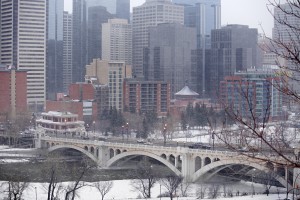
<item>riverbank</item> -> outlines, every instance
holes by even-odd
[[[106,200],[127,200],[131,199],[140,200],[144,200],[144,198],[139,198],[139,194],[135,191],[131,185],[131,180],[117,180],[112,182],[114,183],[112,188],[105,197]],[[234,192],[234,196],[229,198],[230,197],[222,198],[218,198],[218,200],[282,200],[287,196],[284,194],[271,194],[268,196],[260,194],[251,196],[252,195],[244,196],[236,196],[236,190],[240,191],[240,194],[244,192],[248,192],[252,190],[252,189],[249,183],[241,182],[241,183],[229,186]],[[26,200],[33,200],[31,199],[43,200],[47,199],[47,193],[45,188],[47,188],[47,184],[43,183],[31,183],[27,190],[24,193],[23,199]],[[101,196],[97,189],[93,187],[85,187],[77,191],[78,195],[77,200],[97,200],[101,199]],[[166,192],[166,189],[157,182],[152,190],[152,196],[151,200],[166,200],[171,198],[167,197],[159,198],[158,196]],[[177,197],[173,200],[193,200],[197,199],[196,192],[200,185],[192,184],[189,193],[189,197]],[[255,192],[258,193],[262,192],[263,188],[261,185],[254,184]],[[0,194],[0,199],[4,199],[4,194]],[[277,188],[272,188],[273,192],[275,192]],[[205,200],[210,200],[206,195]],[[65,186],[71,183],[63,183]],[[5,185],[0,183],[1,186]]]

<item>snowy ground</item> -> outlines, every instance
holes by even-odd
[[[133,190],[129,180],[123,180],[119,181],[113,181],[113,187],[110,191],[105,197],[105,199],[123,200],[130,199],[139,199],[138,194]],[[36,183],[32,183],[29,188],[25,192],[24,196],[24,200],[31,200],[37,198],[37,200],[42,200],[46,199],[46,184]],[[283,199],[287,196],[284,194],[273,194],[267,197],[266,195],[243,196],[228,198],[217,198],[221,200],[227,199],[226,200],[230,199],[235,200],[272,200]],[[76,200],[99,200],[101,196],[99,192],[95,188],[91,187],[86,187],[78,191],[80,196]],[[251,184],[242,182],[242,183],[235,185],[230,186],[235,196],[236,191],[241,192],[239,193],[246,192],[251,193],[252,189]],[[195,193],[195,189],[192,189],[190,192],[190,197],[183,198],[183,197],[175,198],[173,199],[188,200],[195,200],[196,198]],[[160,185],[156,184],[152,191],[152,196],[157,197],[160,193]],[[255,192],[259,193],[263,190],[262,186],[255,184]],[[4,199],[4,194],[0,191],[0,200]],[[166,191],[165,188],[161,187],[161,193],[164,193]],[[277,192],[276,188],[273,188],[273,192]],[[151,198],[154,200],[158,200],[159,198]],[[170,198],[161,198],[161,199],[165,200]],[[190,188],[195,188],[195,185],[194,185]]]

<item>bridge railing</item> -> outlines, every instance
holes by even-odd
[[[187,147],[178,146],[176,147],[161,146],[153,144],[154,145],[137,144],[129,143],[109,142],[94,140],[83,140],[77,139],[63,138],[59,138],[47,136],[42,136],[41,140],[52,142],[59,142],[86,145],[103,146],[115,148],[123,148],[141,150],[160,151],[164,152],[165,151],[170,151],[184,153],[195,153],[210,154],[222,156],[237,156],[238,154],[237,152],[225,151],[216,150],[202,149],[191,149]]]

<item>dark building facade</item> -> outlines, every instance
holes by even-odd
[[[212,95],[218,94],[219,88],[219,83],[223,80],[225,76],[230,76],[239,71],[244,70],[248,68],[258,66],[258,33],[257,29],[250,28],[245,25],[228,25],[216,30],[212,30],[212,35],[211,64],[209,81],[209,90]]]
[[[149,28],[149,46],[147,54],[144,55],[144,59],[146,62],[144,64],[144,68],[146,80],[158,81],[162,81],[169,82],[171,86],[171,95],[178,91],[185,86],[186,82],[188,82],[191,88],[194,90],[196,89],[196,79],[194,71],[198,69],[192,69],[192,50],[196,50],[196,32],[195,28],[189,28],[177,23],[167,24],[160,24],[156,27]]]
[[[105,7],[108,11],[109,12],[113,14],[116,14],[116,0],[86,0],[87,4],[87,8],[95,6],[101,6]]]
[[[210,42],[211,30],[217,29],[221,27],[221,0],[173,0],[173,3],[179,4],[183,4],[185,6],[184,11],[184,22],[185,26],[191,27],[195,27],[197,30],[197,49],[204,48],[209,49],[211,45]]]
[[[60,0],[48,0],[47,3],[48,4],[47,9],[47,28],[48,26],[47,35],[47,56],[46,79],[46,91],[47,99],[55,99],[56,93],[62,92],[63,84],[63,72],[62,74],[63,68],[63,25],[64,5],[64,1]]]
[[[132,79],[126,79],[124,83],[124,111],[135,113],[140,113],[155,112],[159,116],[166,116],[169,111],[170,103],[170,84],[166,82],[158,81],[143,81]]]
[[[127,19],[129,23],[130,21],[130,0],[117,0],[116,3],[116,17],[118,18]]]
[[[85,66],[87,63],[87,30],[86,32],[87,23],[86,4],[85,0],[73,0],[73,13],[72,30],[73,28],[72,35],[73,33],[72,42],[72,76],[72,82],[81,82],[84,80],[85,72]]]
[[[207,72],[210,67],[210,53],[209,49],[211,49],[211,31],[215,29],[219,29],[221,26],[221,0],[173,0],[173,3],[180,4],[184,4],[184,24],[188,27],[192,27],[196,28],[197,32],[197,52],[193,52],[198,56],[197,61],[197,77],[198,81],[196,91],[203,97],[207,97],[207,87],[208,89],[207,80]]]
[[[110,14],[105,7],[101,6],[94,6],[88,8],[88,36],[87,34],[88,40],[87,52],[88,56],[88,63],[85,64],[87,64],[93,61],[93,59],[101,58],[102,56],[102,23],[107,23],[109,18],[110,19],[114,17],[114,15]]]

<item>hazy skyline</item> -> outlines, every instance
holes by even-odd
[[[250,28],[258,28],[258,32],[262,33],[264,29],[265,33],[266,31],[266,35],[271,36],[272,34],[273,23],[273,19],[271,15],[267,9],[268,0],[221,0],[222,12],[222,26],[228,24],[238,24],[249,25]],[[142,5],[146,0],[131,0],[131,8],[137,6]],[[65,0],[65,10],[71,11],[72,7],[72,0]]]

